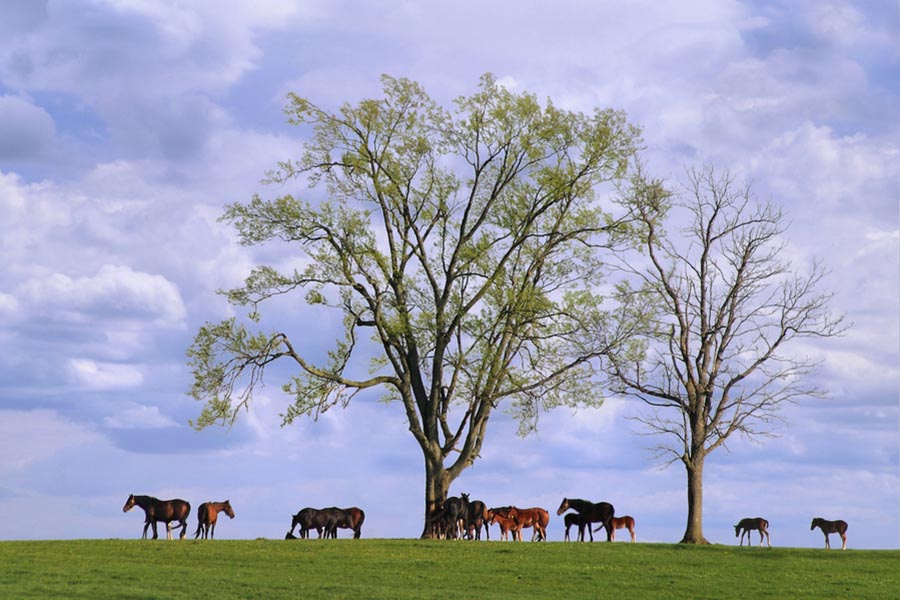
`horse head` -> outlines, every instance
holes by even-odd
[[[233,519],[235,515],[233,510],[230,504],[230,500],[226,500],[223,504],[223,509],[225,512],[229,517],[229,518]]]
[[[562,515],[567,509],[568,511],[569,505],[568,498],[563,498],[563,499],[558,509],[557,514],[558,515]]]
[[[127,512],[136,505],[136,502],[134,494],[131,494],[128,498],[126,502],[123,507],[123,512]]]

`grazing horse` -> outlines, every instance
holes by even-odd
[[[842,540],[842,550],[845,550],[847,541],[846,532],[848,528],[848,524],[842,520],[831,521],[816,517],[812,519],[810,531],[819,526],[825,537],[826,549],[830,549],[829,534],[834,533],[839,534]]]
[[[490,540],[489,533],[487,510],[485,503],[479,500],[469,500],[468,503],[468,510],[465,518],[466,536],[477,540],[481,540],[481,529],[484,527],[487,539]],[[463,495],[468,500],[468,496],[464,494]]]
[[[760,516],[755,518],[742,518],[738,524],[734,526],[736,538],[740,534],[740,545],[742,545],[744,534],[746,534],[748,539],[748,547],[751,542],[751,537],[750,532],[754,530],[758,530],[760,537],[759,545],[762,545],[764,536],[769,547],[771,547],[768,530],[769,522]]]
[[[166,523],[167,531],[167,539],[172,540],[172,521],[178,521],[182,529],[179,539],[186,538],[187,522],[190,511],[190,504],[183,500],[177,499],[162,501],[150,496],[131,494],[123,507],[123,512],[127,512],[137,505],[145,511],[145,522],[141,539],[146,539],[148,527],[152,525],[153,535],[152,539],[158,539],[157,522],[161,521]]]
[[[317,509],[306,507],[293,516],[291,527],[284,539],[296,539],[293,535],[294,528],[300,525],[299,536],[303,540],[309,537],[309,530],[316,529],[319,538],[336,538],[336,531],[339,527],[352,529],[354,539],[358,539],[361,534],[361,528],[365,519],[365,512],[356,507],[344,509],[333,507],[322,509]]]
[[[627,515],[622,517],[612,517],[610,521],[612,530],[611,535],[611,541],[615,541],[615,531],[618,529],[628,529],[633,544],[636,540],[634,530],[635,522],[632,516]],[[601,526],[598,526],[594,531],[599,531]]]
[[[565,531],[565,541],[570,541],[570,537],[569,530],[572,525],[577,525],[578,529],[577,541],[584,542],[584,530],[586,525],[590,525],[584,516],[579,513],[572,512],[570,513],[566,513],[564,517]]]
[[[222,502],[211,502],[202,503],[198,508],[198,526],[194,536],[195,540],[202,534],[202,539],[213,539],[218,513],[224,511],[232,520],[235,516],[229,500]]]
[[[572,509],[581,514],[585,519],[586,524],[588,524],[588,532],[593,543],[593,537],[590,523],[600,522],[607,532],[607,541],[612,541],[613,530],[611,522],[614,515],[614,508],[612,504],[605,502],[595,503],[580,499],[574,499],[564,498],[556,514],[561,515],[568,509]]]
[[[532,543],[536,540],[545,542],[547,538],[546,531],[550,519],[549,512],[542,508],[530,508],[522,509],[512,506],[507,514],[516,523],[519,539],[521,542],[521,530],[525,528],[533,527]]]

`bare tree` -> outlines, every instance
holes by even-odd
[[[624,197],[643,240],[643,255],[628,260],[624,267],[636,283],[618,288],[622,318],[654,324],[645,331],[642,341],[612,353],[607,364],[614,390],[642,400],[646,409],[637,419],[663,440],[654,450],[669,464],[681,460],[687,472],[688,517],[682,543],[707,543],[702,530],[704,464],[708,455],[735,434],[751,437],[772,436],[784,403],[824,392],[807,378],[817,362],[800,352],[790,353],[787,347],[804,338],[829,338],[845,331],[844,318],[828,310],[832,294],[820,289],[827,270],[816,260],[807,273],[800,273],[785,255],[785,218],[779,207],[756,201],[749,186],[738,186],[731,174],[718,175],[712,167],[689,170],[685,193],[674,197],[661,181],[646,178],[639,169]],[[669,236],[663,229],[663,222],[673,223],[673,219],[682,218],[681,236]]]

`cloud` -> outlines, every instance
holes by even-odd
[[[100,442],[103,438],[93,428],[75,423],[60,416],[56,411],[44,410],[0,410],[0,474],[7,475],[25,468],[39,461],[46,461],[63,453],[69,449]]]
[[[132,366],[98,362],[90,359],[81,359],[75,358],[69,360],[67,370],[71,381],[78,386],[90,389],[110,389],[133,388],[143,384],[143,376],[139,370]]]
[[[55,137],[55,126],[52,118],[44,109],[29,102],[21,97],[9,95],[0,95],[0,160],[8,162],[23,162],[46,154]]]
[[[28,280],[22,285],[21,294],[23,300],[41,314],[60,320],[80,322],[98,318],[106,319],[117,318],[147,320],[169,325],[181,323],[185,315],[185,308],[177,288],[163,276],[134,271],[128,266],[103,265],[94,276],[73,278],[61,273]]]
[[[159,407],[133,404],[127,408],[113,415],[103,419],[104,424],[111,429],[154,429],[180,426],[173,419],[161,413]]]

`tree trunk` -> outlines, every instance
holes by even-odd
[[[695,456],[689,462],[685,462],[687,477],[688,513],[685,534],[679,543],[692,544],[710,544],[704,536],[702,526],[703,504],[703,472],[704,458]]]
[[[447,498],[452,481],[448,472],[441,461],[425,457],[425,504],[424,525],[420,540],[433,538],[433,529],[430,522],[430,518],[438,506],[442,505]]]

